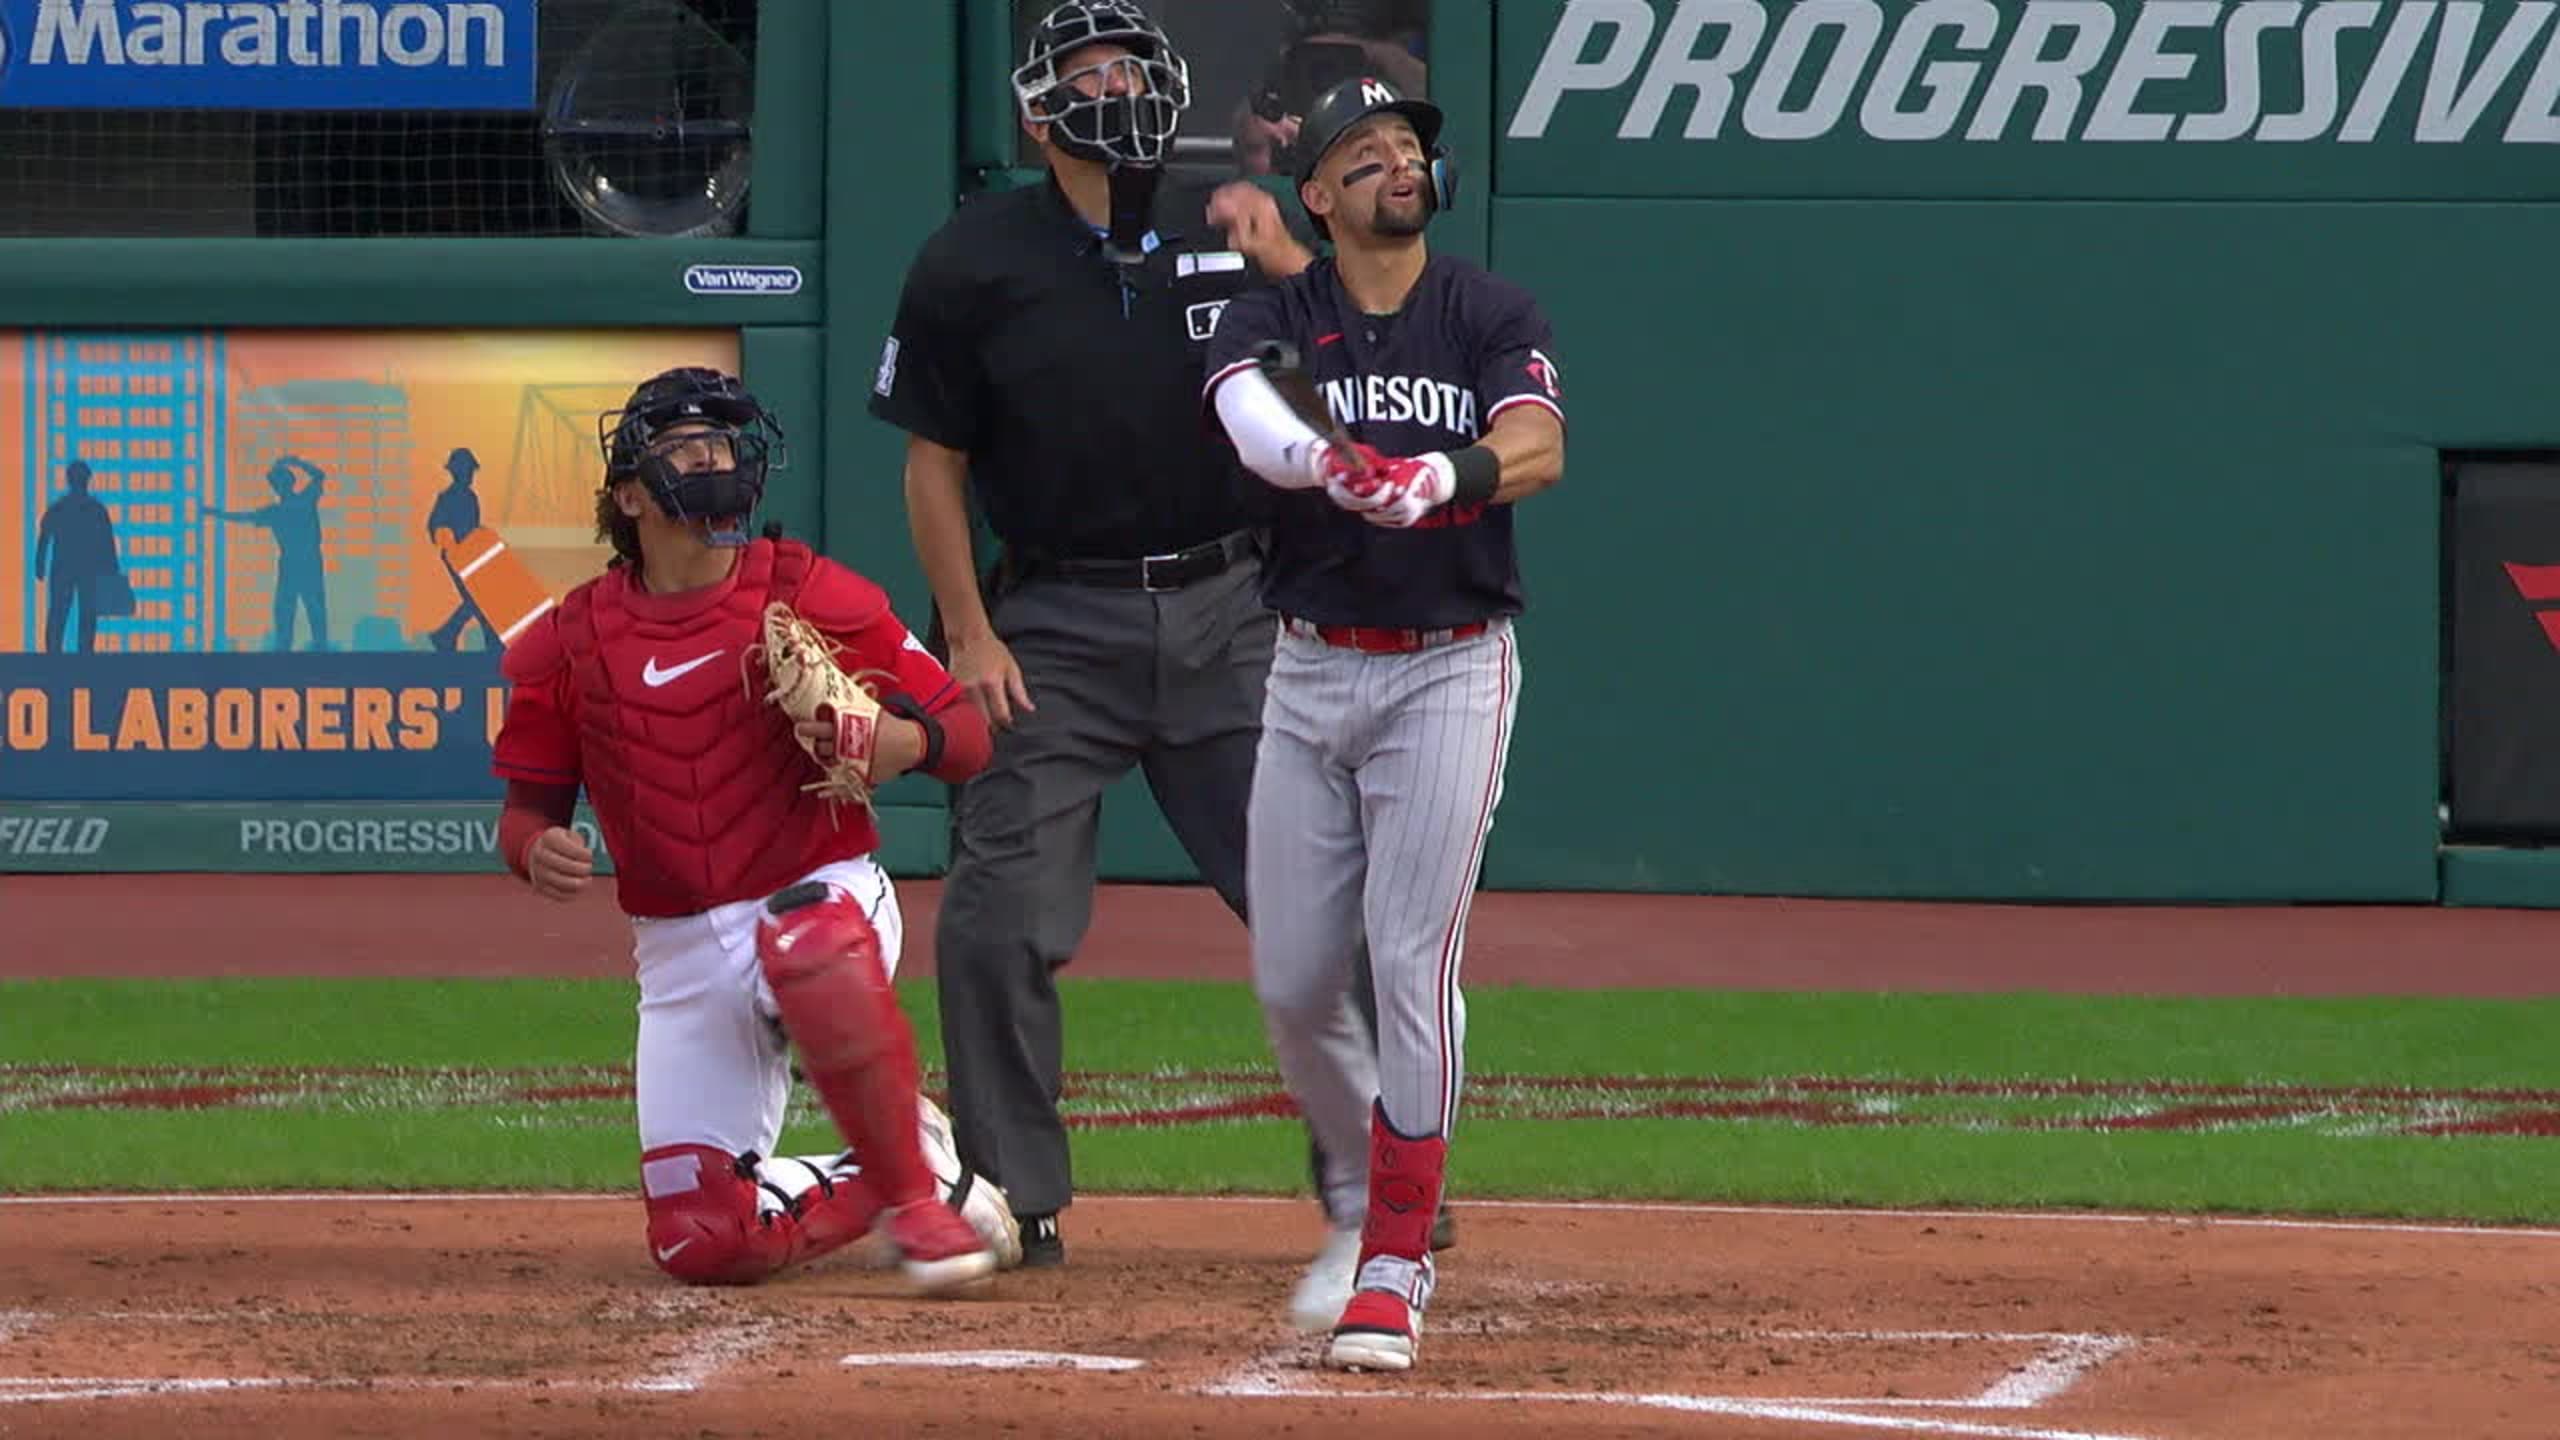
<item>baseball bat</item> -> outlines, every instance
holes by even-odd
[[[1350,436],[1326,404],[1305,372],[1298,349],[1286,340],[1274,339],[1258,343],[1251,356],[1267,380],[1302,421],[1320,433],[1349,460],[1363,484],[1372,479],[1372,470]]]

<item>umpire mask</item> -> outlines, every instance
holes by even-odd
[[[1106,242],[1113,259],[1130,264],[1143,258],[1143,238],[1150,225],[1155,195],[1180,117],[1191,101],[1187,63],[1160,28],[1128,0],[1072,0],[1051,10],[1032,31],[1025,62],[1011,76],[1024,122],[1047,125],[1052,142],[1064,153],[1108,166],[1111,219]]]
[[[637,478],[668,517],[694,526],[706,542],[717,547],[747,544],[753,515],[760,502],[769,469],[787,467],[787,443],[779,423],[735,378],[708,368],[686,367],[667,371],[643,383],[621,410],[608,413],[598,422],[609,486]]]
[[[1066,153],[1097,162],[1131,166],[1163,165],[1181,114],[1191,102],[1187,63],[1160,28],[1128,0],[1070,0],[1049,12],[1033,30],[1025,61],[1011,76],[1023,120],[1050,126],[1053,141]],[[1126,52],[1087,58],[1076,53],[1098,44]]]

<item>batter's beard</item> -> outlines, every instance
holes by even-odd
[[[1371,231],[1382,238],[1405,238],[1422,234],[1431,217],[1432,211],[1427,201],[1417,197],[1411,202],[1380,201],[1372,220]]]

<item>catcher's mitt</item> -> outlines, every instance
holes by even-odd
[[[849,673],[836,662],[842,646],[778,600],[763,611],[763,644],[750,650],[750,657],[760,655],[772,687],[763,698],[779,707],[794,722],[831,719],[835,727],[832,755],[827,754],[821,742],[806,735],[794,735],[824,773],[802,788],[819,793],[829,801],[870,805],[872,792],[871,772],[881,703],[865,680],[871,672]]]

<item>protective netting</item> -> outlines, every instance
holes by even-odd
[[[238,109],[0,109],[0,237],[240,236],[300,237],[646,235],[728,234],[743,231],[749,174],[757,0],[543,0],[537,12],[534,108],[507,111]],[[386,43],[349,26],[343,44]]]

